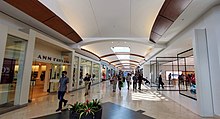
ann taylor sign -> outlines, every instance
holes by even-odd
[[[42,60],[47,61],[61,63],[70,63],[67,58],[65,59],[66,58],[63,59],[49,56],[44,55],[40,55],[40,53],[37,57],[38,60]]]

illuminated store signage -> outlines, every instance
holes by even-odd
[[[39,55],[38,54],[37,59],[48,61],[58,62],[61,63],[70,63],[67,59],[67,58],[62,59],[49,56],[43,55]]]

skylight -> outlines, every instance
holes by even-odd
[[[119,61],[123,64],[127,64],[131,62],[130,61]]]
[[[130,68],[130,66],[124,66],[124,68]]]
[[[116,55],[119,60],[124,59],[130,59],[130,55]]]
[[[111,47],[111,48],[114,53],[123,52],[130,52],[130,48],[128,47]]]
[[[127,63],[121,65],[125,66],[129,65],[131,64],[125,64]]]

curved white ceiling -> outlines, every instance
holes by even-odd
[[[151,29],[158,14],[165,0],[40,0],[41,4],[42,3],[56,14],[67,23],[81,36],[83,40],[81,43],[75,44],[75,47],[80,47],[101,56],[114,53],[113,52],[110,47],[130,47],[132,53],[140,55],[145,57],[146,55],[150,53],[154,45],[150,44],[149,40]],[[110,62],[116,60],[118,60],[116,56],[102,58]],[[140,62],[145,59],[131,56],[130,60],[134,60]]]
[[[40,0],[41,4],[42,3],[60,17],[70,25],[82,38],[87,38],[108,37],[131,38],[129,37],[142,38],[149,38],[151,29],[158,13],[164,2],[164,0]]]

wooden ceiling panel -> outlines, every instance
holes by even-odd
[[[39,1],[37,0],[5,0],[5,1],[13,6],[29,15],[34,18],[41,22],[45,21],[50,18],[54,16],[55,16],[55,14],[46,8],[43,4],[39,3]]]
[[[162,36],[165,32],[172,24],[173,22],[161,16],[158,16],[157,21],[158,19],[158,21],[155,27],[153,32],[157,33],[157,34]]]
[[[80,42],[81,40],[81,38],[77,33],[73,32],[75,33],[71,33],[67,35],[68,38],[75,41],[76,42]]]
[[[163,15],[165,11],[169,4],[172,0],[166,0],[163,5],[159,13],[159,15]]]
[[[46,7],[41,3],[37,0],[3,0],[13,6],[22,11],[28,15],[39,21],[56,31],[73,41],[77,43],[81,41],[82,41],[81,37],[65,22],[55,14]]]
[[[151,33],[151,37],[149,38],[154,39],[155,42],[159,40],[161,37],[159,34],[152,32]]]
[[[187,7],[192,1],[193,0],[165,0],[165,1],[159,13],[159,14],[156,19],[152,28],[150,38],[149,40],[155,43],[160,39],[162,35],[166,32],[173,23],[179,16]]]
[[[171,2],[169,2],[169,4],[166,8],[163,14],[161,15],[173,21],[175,21],[179,16],[185,9],[189,4],[192,0],[171,0]]]
[[[63,35],[65,36],[71,33],[72,31],[71,27],[69,26],[65,23],[63,23],[63,21],[58,17],[54,17],[44,22],[45,24],[46,25],[62,34]],[[60,25],[61,24],[63,25]]]

